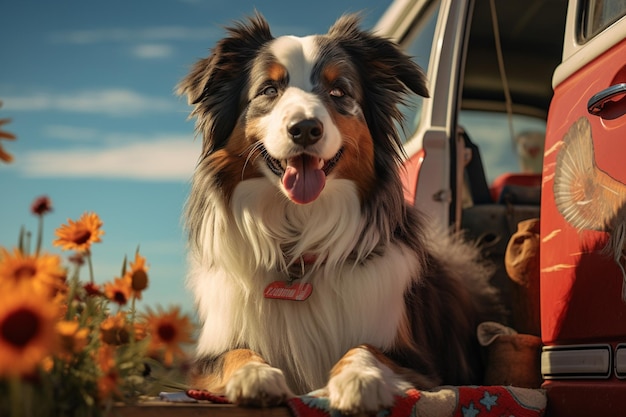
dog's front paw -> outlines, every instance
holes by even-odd
[[[249,363],[233,373],[226,386],[226,397],[232,402],[238,405],[268,407],[282,404],[289,398],[294,397],[287,384],[283,373],[280,369],[274,368],[264,363]]]
[[[343,414],[374,413],[381,409],[392,407],[394,400],[394,396],[397,392],[387,385],[382,373],[379,369],[369,369],[366,371],[355,369],[347,369],[330,379],[328,385],[328,390],[331,409],[338,410]]]
[[[389,408],[393,406],[396,395],[400,395],[411,386],[376,357],[375,353],[364,347],[360,347],[350,351],[335,367],[332,372],[327,387],[331,408],[345,414],[370,414],[385,408]]]

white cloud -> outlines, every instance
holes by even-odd
[[[50,138],[73,141],[89,141],[96,138],[98,134],[97,130],[92,128],[64,125],[48,125],[43,128],[43,134]]]
[[[8,96],[3,98],[6,110],[23,111],[57,110],[69,112],[103,114],[117,116],[134,115],[147,112],[161,112],[172,111],[177,106],[174,97],[170,100],[158,97],[148,96],[131,90],[119,89],[88,90],[67,94],[38,93],[22,96]]]
[[[66,31],[53,33],[50,37],[51,41],[58,43],[83,44],[83,45],[96,43],[109,42],[143,42],[168,41],[209,40],[214,39],[223,34],[219,28],[198,27],[194,28],[181,26],[161,26],[136,29],[122,28],[94,29]]]
[[[27,177],[66,178],[76,177],[83,178],[128,179],[151,181],[186,181],[190,179],[200,151],[200,141],[194,141],[192,135],[172,135],[158,137],[115,146],[110,146],[103,149],[94,149],[85,147],[72,149],[58,150],[42,150],[29,152],[24,155],[18,169]]]
[[[174,49],[170,46],[165,44],[141,44],[135,46],[132,50],[133,55],[139,58],[146,59],[162,58],[166,58],[172,55]]]

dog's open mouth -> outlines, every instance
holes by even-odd
[[[309,154],[303,153],[294,157],[282,161],[272,157],[263,146],[261,153],[269,169],[275,174],[280,177],[283,185],[290,199],[296,203],[301,204],[306,204],[315,200],[319,196],[325,185],[327,175],[328,176],[342,156],[343,149],[340,149],[331,159],[327,160]]]

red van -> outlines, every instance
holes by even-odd
[[[504,263],[508,245],[521,220],[538,219],[538,261],[534,268],[538,280],[537,327],[521,331],[538,333],[542,341],[540,372],[548,395],[548,416],[626,416],[626,0],[395,0],[380,20],[375,30],[396,40],[427,72],[431,99],[418,99],[405,107],[406,198],[427,212],[436,222],[463,232],[480,243],[486,256],[499,265],[494,281],[502,290],[504,298],[511,303],[513,295]]]

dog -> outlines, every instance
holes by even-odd
[[[424,216],[405,202],[400,175],[403,152],[397,129],[402,117],[398,107],[410,93],[428,97],[424,72],[392,42],[360,28],[359,15],[343,15],[325,35],[273,37],[267,22],[259,13],[232,25],[206,58],[198,60],[180,83],[176,92],[188,99],[203,146],[184,213],[189,242],[189,287],[195,298],[202,323],[190,384],[222,395],[239,405],[271,406],[283,403],[292,396],[323,388],[332,408],[348,414],[372,412],[393,405],[394,397],[411,387],[426,389],[442,384],[480,383],[480,354],[475,335],[477,325],[495,302],[496,292],[488,283],[490,268],[479,261],[479,249],[430,228]]]

